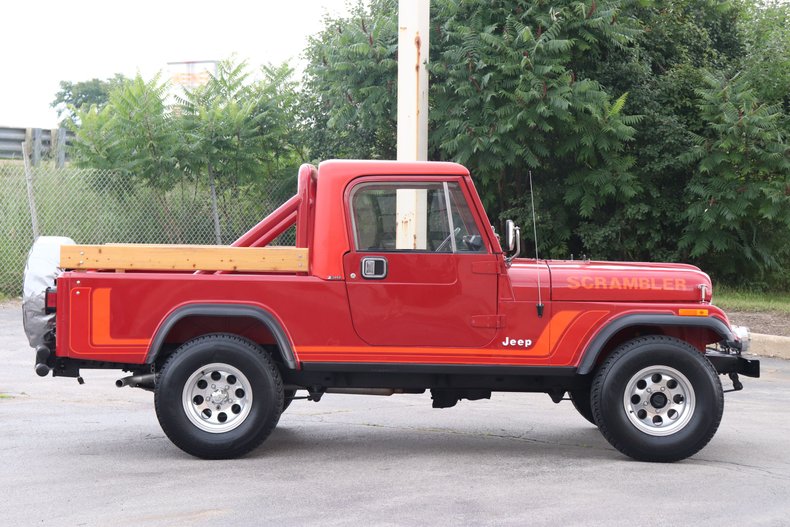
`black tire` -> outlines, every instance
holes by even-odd
[[[574,407],[582,417],[583,417],[592,424],[596,425],[593,415],[591,403],[591,395],[590,388],[581,388],[579,389],[571,390],[568,392],[572,403]]]
[[[710,441],[717,430],[723,413],[723,391],[718,375],[712,365],[696,348],[679,339],[665,336],[648,336],[635,339],[620,346],[601,365],[593,380],[591,398],[594,420],[604,437],[620,452],[637,460],[656,462],[673,462],[694,455]]]
[[[157,377],[155,392],[155,406],[158,419],[164,432],[173,443],[187,453],[205,459],[224,459],[242,456],[260,445],[276,427],[284,404],[283,386],[280,374],[268,353],[249,340],[231,334],[212,334],[196,338],[182,345],[165,362]]]

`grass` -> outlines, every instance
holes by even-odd
[[[761,292],[739,289],[723,286],[714,287],[714,304],[723,309],[732,311],[763,312],[769,311],[790,314],[790,292]]]

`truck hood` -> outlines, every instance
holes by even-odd
[[[711,280],[708,275],[695,266],[684,264],[611,262],[594,261],[547,261],[550,270],[552,286],[552,299],[556,301],[667,302],[699,302],[703,300],[710,301],[712,294]]]

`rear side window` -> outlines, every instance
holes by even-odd
[[[369,183],[360,185],[351,192],[351,204],[355,245],[358,251],[413,251],[446,253],[459,252],[485,252],[480,234],[458,183],[435,182],[430,183],[402,182],[398,183]]]

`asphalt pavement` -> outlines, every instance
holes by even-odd
[[[33,371],[33,354],[23,333],[19,303],[0,303],[0,526],[118,526],[373,525],[664,525],[789,525],[790,517],[790,361],[764,358],[762,379],[744,379],[745,390],[727,394],[722,425],[711,443],[693,458],[669,465],[634,462],[613,449],[566,401],[556,406],[543,394],[495,394],[490,401],[462,402],[452,409],[432,410],[429,395],[373,396],[328,395],[319,403],[295,400],[268,441],[242,460],[206,461],[187,456],[168,441],[155,418],[152,393],[113,386],[122,373],[84,371],[85,385],[67,378],[38,378]]]

